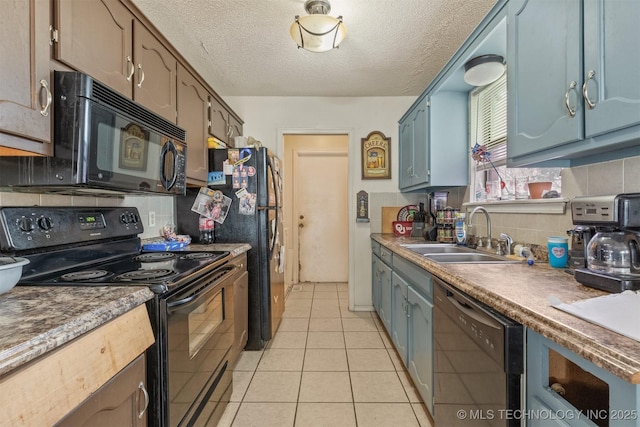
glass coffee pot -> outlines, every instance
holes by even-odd
[[[638,254],[637,237],[634,232],[616,231],[598,231],[591,239],[588,244],[587,251],[587,265],[589,270],[615,275],[638,275],[640,272],[633,264],[632,260],[638,260]]]

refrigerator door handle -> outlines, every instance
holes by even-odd
[[[275,210],[275,226],[271,240],[270,244],[269,253],[269,257],[272,258],[273,254],[276,244],[276,239],[278,235],[279,213],[279,205],[278,184],[276,180],[276,176],[270,157],[267,157],[267,167],[271,176],[272,189],[275,197],[275,206],[273,207]]]

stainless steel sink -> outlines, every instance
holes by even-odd
[[[469,248],[447,243],[426,243],[424,244],[405,244],[401,246],[415,253],[422,255],[431,260],[441,263],[478,263],[503,264],[520,263],[521,261],[517,260],[513,260],[497,255],[477,251]]]
[[[436,254],[464,253],[473,253],[473,250],[465,247],[462,247],[451,244],[409,244],[405,245],[400,245],[410,250],[421,255]]]
[[[513,260],[500,256],[472,251],[467,253],[450,253],[430,254],[426,254],[425,257],[439,263],[463,263],[467,264],[471,263],[494,264],[511,264],[522,263],[518,260]]]

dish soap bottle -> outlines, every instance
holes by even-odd
[[[466,222],[465,224],[465,219],[466,213],[456,213],[455,231],[456,241],[458,245],[462,245],[462,246],[466,245],[467,231]]]

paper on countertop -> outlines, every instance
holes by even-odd
[[[551,305],[556,308],[593,323],[640,342],[640,293],[632,291],[625,291],[621,293],[602,296],[589,299],[568,304],[561,302],[558,298],[554,297],[549,298]]]

